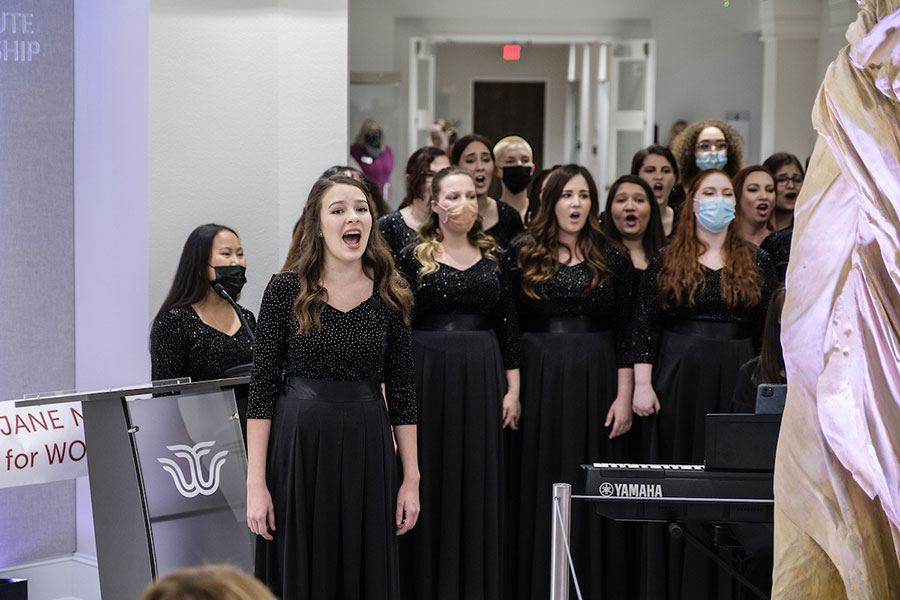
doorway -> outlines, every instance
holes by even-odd
[[[473,130],[495,143],[506,136],[517,135],[528,141],[534,153],[535,173],[543,168],[544,135],[546,84],[541,82],[477,81],[474,83],[473,106]]]

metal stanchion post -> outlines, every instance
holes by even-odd
[[[552,518],[551,581],[550,600],[568,600],[569,594],[569,574],[566,541],[569,537],[570,525],[571,484],[557,483],[553,485]]]

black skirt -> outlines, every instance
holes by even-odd
[[[418,444],[421,513],[415,528],[400,539],[404,599],[435,600],[495,600],[501,597],[502,466],[503,454],[501,443],[502,399],[505,392],[504,370],[497,340],[493,330],[459,331],[413,330],[412,346],[419,409]]]
[[[595,462],[622,462],[628,459],[630,433],[609,440],[610,429],[604,426],[607,413],[617,394],[617,374],[614,338],[610,331],[588,333],[522,333],[522,415],[521,419],[522,449],[521,483],[519,489],[518,564],[517,591],[507,598],[547,599],[550,588],[551,528],[553,511],[552,489],[553,483],[570,483],[574,494],[583,494],[584,472],[579,465]],[[584,598],[629,598],[637,592],[634,583],[638,575],[637,542],[634,525],[607,520],[597,514],[589,503],[575,499],[571,505],[571,548],[576,571]]]
[[[705,453],[705,415],[709,413],[728,413],[740,367],[753,356],[753,347],[751,338],[725,339],[691,335],[665,330],[661,338],[657,362],[653,370],[653,386],[660,404],[660,412],[655,418],[655,426],[645,428],[653,437],[650,442],[651,460],[672,464],[703,464]],[[704,326],[721,325],[727,331],[729,324],[710,323]]]
[[[732,324],[718,323],[701,323],[698,327],[704,335],[690,335],[684,332],[664,331],[653,375],[653,385],[660,403],[660,414],[647,418],[644,432],[648,437],[649,461],[670,464],[703,464],[705,453],[705,414],[728,412],[740,366],[754,356],[751,338],[728,334]],[[728,600],[737,590],[735,581],[704,555],[681,539],[671,539],[664,524],[648,524],[646,528],[646,571],[642,581],[643,597],[648,599],[675,600]],[[689,524],[688,530],[709,546],[712,541],[711,529],[707,525]],[[725,562],[735,562],[739,559],[728,549],[718,551]]]
[[[397,471],[388,415],[378,382],[339,382],[288,378],[285,395],[276,402],[268,449],[267,484],[273,501],[276,527],[273,542],[257,538],[256,574],[282,600],[399,599],[399,572],[394,520],[397,488]]]

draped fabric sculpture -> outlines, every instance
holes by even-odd
[[[848,44],[828,69],[813,110],[813,123],[819,135],[797,207],[782,326],[789,390],[775,469],[775,564],[773,598],[900,598],[900,357],[900,0],[861,0],[859,17],[847,31]]]

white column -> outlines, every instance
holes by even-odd
[[[74,145],[75,152],[74,223],[76,388],[84,391],[149,381],[148,332],[148,200],[147,177],[148,59],[149,0],[137,0],[125,3],[114,0],[75,0],[75,112]],[[96,558],[93,520],[87,476],[76,480],[75,503],[78,559],[73,564],[72,595],[84,598],[100,598],[96,569],[89,566]]]
[[[857,17],[860,8],[855,0],[827,0],[827,6],[823,8],[822,24],[820,32],[818,77],[820,81],[824,78],[825,71],[830,64],[837,56],[840,50],[847,44],[846,37],[847,28]]]
[[[290,233],[316,177],[327,167],[347,161],[347,0],[236,0],[224,4],[218,0],[154,0],[151,5],[149,174],[150,202],[150,304],[144,327],[160,305],[172,279],[184,241],[194,226],[213,221],[236,228],[246,252],[248,281],[240,302],[255,313],[271,274],[280,270],[290,242]]]
[[[811,123],[811,111],[820,80],[817,72],[821,7],[819,0],[762,0],[760,4],[761,38],[764,43],[764,62],[761,137],[761,160],[778,150],[794,153],[802,162],[811,152],[816,138]]]
[[[289,247],[293,227],[301,212],[309,191],[316,178],[329,166],[346,163],[349,150],[347,146],[348,86],[348,0],[280,0],[278,54],[278,261],[275,271],[280,267]]]
[[[149,381],[148,334],[147,132],[148,100],[148,0],[123,3],[116,0],[77,0],[75,15],[75,247],[76,385],[81,391]]]

